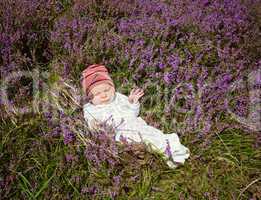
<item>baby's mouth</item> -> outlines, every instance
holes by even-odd
[[[101,101],[105,103],[109,101],[109,98],[105,98],[107,99],[104,99]]]
[[[106,104],[111,102],[114,97],[115,96],[110,96],[112,97],[108,97],[106,98],[101,100],[102,102],[102,103]]]
[[[102,99],[102,101],[106,101],[110,98],[107,97],[107,98]]]

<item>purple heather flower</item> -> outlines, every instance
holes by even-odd
[[[59,127],[55,127],[53,130],[52,128],[51,135],[55,137],[60,135],[60,131]]]
[[[69,129],[68,131],[67,127],[64,131],[63,129],[64,143],[64,144],[68,144],[72,142],[75,138],[74,132],[73,134]]]
[[[88,193],[89,192],[89,188],[85,186],[81,189],[81,193],[84,194]]]
[[[115,176],[114,175],[113,180],[115,186],[119,186],[120,185],[120,181],[121,177],[119,176]]]
[[[161,62],[160,61],[159,66],[160,69],[164,69],[165,66],[163,62]]]
[[[173,74],[168,73],[164,74],[164,78],[163,76],[164,81],[168,84],[170,84],[172,80],[172,75]]]
[[[170,159],[172,156],[171,148],[169,142],[169,141],[167,138],[166,141],[167,145],[165,150],[164,152]]]
[[[90,186],[88,189],[88,193],[92,194],[96,194],[97,192],[98,191],[96,186]]]
[[[66,154],[65,157],[66,162],[70,162],[74,160],[74,156],[71,154]]]
[[[208,133],[209,132],[211,128],[211,123],[212,125],[211,120],[206,120],[204,126],[203,131],[204,133]]]
[[[117,193],[114,191],[109,191],[110,195],[110,197],[114,199],[116,197]]]

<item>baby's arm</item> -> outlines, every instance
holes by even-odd
[[[132,113],[137,117],[138,117],[140,110],[140,103],[138,102],[134,103],[130,103],[127,96],[120,93],[118,93],[120,98],[120,105],[119,105],[121,109],[127,112],[131,112]]]
[[[88,127],[92,130],[97,129],[99,125],[100,121],[94,117],[90,111],[87,107],[84,107],[84,117],[88,125]]]

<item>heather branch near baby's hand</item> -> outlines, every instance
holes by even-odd
[[[128,98],[129,102],[132,103],[137,103],[140,98],[144,95],[144,93],[143,89],[139,88],[135,88],[137,89],[132,89]]]

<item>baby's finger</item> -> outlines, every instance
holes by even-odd
[[[138,98],[138,99],[142,97],[144,94],[141,94],[137,96]]]
[[[138,89],[135,89],[133,93],[135,96],[138,92]]]
[[[138,88],[138,89],[139,92],[143,92],[143,89],[142,88]]]
[[[140,95],[144,95],[144,93],[145,92],[141,91],[137,94]]]
[[[145,90],[141,89],[140,88],[139,93],[144,93],[144,91]]]
[[[139,93],[145,92],[144,91],[141,87],[139,90]]]

